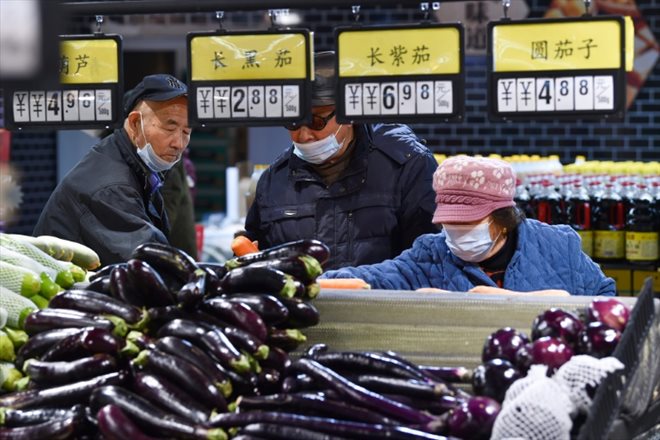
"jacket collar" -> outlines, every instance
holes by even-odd
[[[119,147],[120,153],[125,161],[143,184],[145,192],[149,195],[157,190],[162,186],[165,177],[165,173],[157,173],[150,170],[142,161],[137,153],[137,147],[131,142],[125,129],[123,127],[115,130],[114,134],[116,142]]]

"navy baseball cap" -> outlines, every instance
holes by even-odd
[[[123,106],[125,115],[129,114],[141,100],[157,101],[167,101],[178,97],[187,95],[187,86],[182,82],[173,76],[166,74],[154,74],[147,76],[134,88],[126,92],[123,99]]]
[[[312,91],[311,102],[312,106],[322,106],[335,105],[336,84],[335,73],[335,52],[329,51],[314,53],[314,65],[315,77],[312,86]]]

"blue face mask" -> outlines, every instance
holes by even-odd
[[[485,260],[487,256],[494,246],[498,237],[494,241],[490,235],[489,227],[492,222],[473,225],[442,225],[446,236],[446,243],[452,253],[464,261],[476,263]]]
[[[336,135],[342,127],[340,126],[336,133],[329,136],[323,139],[311,142],[301,143],[293,142],[294,146],[294,154],[305,161],[314,164],[321,164],[338,152],[341,148],[344,142],[339,143],[336,138]]]
[[[154,150],[151,143],[147,142],[142,148],[137,148],[137,153],[148,168],[155,172],[163,172],[172,168],[180,159],[182,155],[179,155],[178,159],[172,162],[169,162],[159,157]],[[140,112],[141,118],[141,129],[146,142],[146,135],[144,130],[142,114]]]

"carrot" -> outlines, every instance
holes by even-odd
[[[333,279],[316,279],[322,289],[369,289],[372,287],[363,280],[358,278],[337,278]]]
[[[254,253],[259,251],[258,247],[247,237],[242,235],[234,238],[231,244],[231,248],[235,255],[239,257],[247,254]]]

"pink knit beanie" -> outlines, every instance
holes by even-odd
[[[456,156],[443,161],[433,175],[433,187],[436,193],[436,208],[433,219],[433,223],[473,222],[483,219],[497,209],[516,205],[513,200],[516,178],[512,168],[508,163],[497,159],[479,158],[464,156]]]

